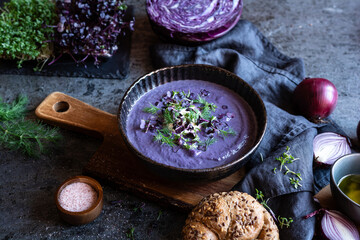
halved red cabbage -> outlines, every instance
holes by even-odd
[[[153,29],[156,33],[179,42],[206,42],[222,36],[235,26],[235,24],[239,21],[243,6],[242,0],[147,0],[146,4],[148,16]]]

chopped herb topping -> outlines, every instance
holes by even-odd
[[[143,108],[144,112],[151,114],[150,119],[141,119],[140,128],[146,133],[149,131],[154,134],[154,141],[165,144],[178,150],[180,148],[195,151],[197,155],[202,151],[206,151],[210,145],[214,144],[220,137],[224,139],[230,136],[234,136],[237,134],[227,123],[236,116],[233,113],[229,112],[215,116],[214,114],[217,108],[216,104],[208,102],[205,98],[210,95],[209,91],[202,89],[198,95],[189,91],[187,92],[181,91],[169,91],[165,94],[154,104],[150,103],[150,107]],[[228,110],[227,106],[223,105],[221,110]]]

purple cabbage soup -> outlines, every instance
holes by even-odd
[[[127,119],[127,136],[132,145],[145,156],[159,163],[175,167],[189,169],[204,169],[223,165],[238,159],[249,151],[255,142],[257,131],[256,117],[251,108],[245,100],[233,91],[220,85],[205,81],[195,80],[180,80],[161,85],[148,92],[139,99],[132,108]]]

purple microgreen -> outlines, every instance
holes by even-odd
[[[202,89],[200,92],[201,96],[207,96],[211,93],[205,89]]]

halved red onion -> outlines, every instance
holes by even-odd
[[[343,214],[340,212],[333,210],[325,210],[324,215],[321,221],[321,225],[323,233],[328,239],[333,240],[358,240],[360,239],[358,230],[353,222]]]
[[[147,13],[152,27],[155,32],[165,37],[184,43],[203,42],[212,40],[223,35],[235,26],[238,21],[239,21],[243,6],[242,0],[183,0],[179,1],[169,0],[147,0],[146,5]]]
[[[316,135],[313,141],[313,148],[315,160],[316,161],[324,164],[331,165],[339,158],[347,154],[351,153],[350,145],[347,138],[343,136],[336,133],[330,132],[326,132]]]

